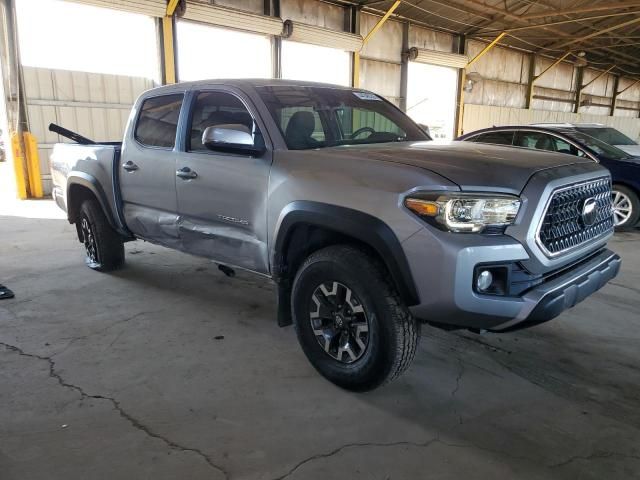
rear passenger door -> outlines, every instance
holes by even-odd
[[[178,238],[175,162],[176,155],[175,150],[177,128],[184,96],[182,92],[151,97],[144,100],[136,113],[133,127],[129,129],[124,144],[118,172],[125,220],[128,227],[135,235],[150,241],[176,247]]]
[[[191,92],[190,113],[186,122],[181,149],[176,166],[177,173],[176,186],[179,213],[181,217],[180,236],[183,249],[190,253],[208,257],[218,262],[247,269],[261,273],[268,273],[268,259],[266,225],[266,202],[272,154],[269,141],[263,134],[266,130],[247,98],[234,90],[221,88]],[[236,153],[226,153],[207,149],[202,143],[202,134],[208,126],[244,126],[254,136],[254,145],[266,146],[266,150],[260,157]]]

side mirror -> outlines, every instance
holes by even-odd
[[[202,143],[208,150],[232,153],[237,153],[249,155],[258,155],[263,153],[265,149],[255,145],[253,137],[247,126],[240,124],[225,124],[221,125],[207,127],[202,134]]]

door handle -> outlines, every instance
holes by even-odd
[[[177,176],[183,179],[194,179],[198,176],[196,172],[192,170],[188,167],[184,167],[179,170],[176,171],[176,176]]]
[[[122,165],[123,169],[127,171],[135,171],[139,169],[139,168],[136,164],[129,160]]]

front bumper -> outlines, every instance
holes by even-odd
[[[530,257],[521,244],[508,236],[457,235],[424,230],[406,240],[403,244],[421,302],[410,308],[414,316],[422,320],[447,326],[498,331],[506,331],[529,327],[552,319],[567,309],[572,307],[599,289],[618,274],[621,262],[620,257],[610,250],[602,249],[587,255],[583,259],[561,269],[545,274],[539,283],[517,296],[481,295],[473,290],[474,270],[478,264],[509,262],[524,262]]]
[[[555,318],[564,311],[576,305],[601,288],[618,274],[621,264],[620,256],[605,248],[603,251],[552,279],[529,291],[523,295],[524,306],[517,317],[492,328],[497,331],[506,331],[533,326]]]

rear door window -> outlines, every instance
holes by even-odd
[[[479,143],[483,143],[501,145],[507,145],[511,146],[513,142],[514,131],[497,131],[493,132],[489,132],[481,134],[474,138],[473,141]]]
[[[144,101],[141,107],[134,133],[134,138],[144,146],[171,149],[174,147],[176,138],[177,126],[183,99],[183,94],[173,94],[149,98]]]
[[[575,156],[575,148],[572,152],[572,146],[567,142],[557,137],[554,137],[555,148],[555,152],[556,151],[560,153],[570,154],[574,154]]]
[[[553,136],[542,132],[517,132],[514,145],[526,148],[550,151],[556,151],[556,144]]]

